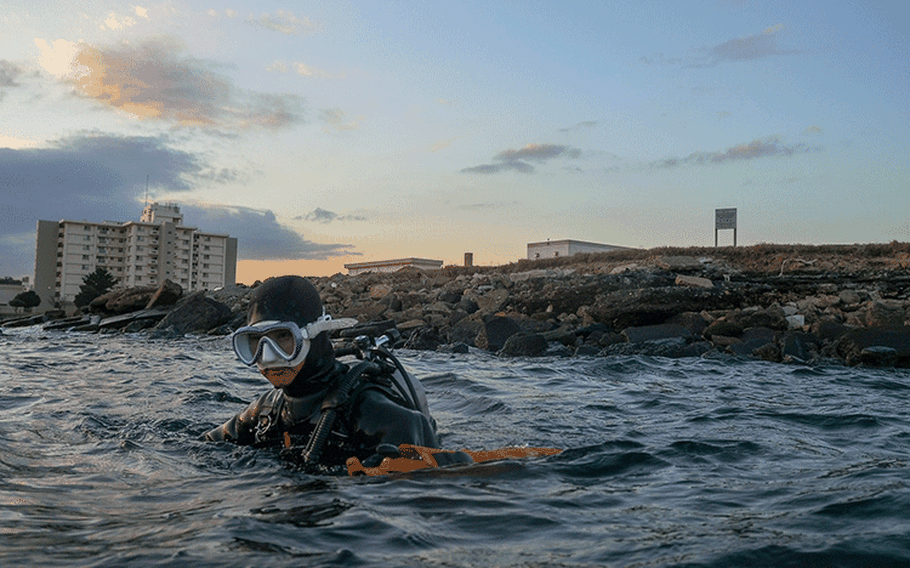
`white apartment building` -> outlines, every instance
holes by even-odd
[[[210,289],[235,284],[236,274],[237,239],[226,234],[204,233],[193,227],[183,225],[183,217],[177,204],[147,204],[139,222],[38,221],[37,228],[34,289],[42,298],[42,306],[52,306],[56,300],[72,301],[78,293],[85,276],[102,266],[118,280],[117,287],[156,286],[168,279],[179,284],[186,291]]]

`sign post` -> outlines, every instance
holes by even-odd
[[[737,212],[737,208],[727,208],[723,209],[715,209],[715,249],[718,245],[718,231],[722,229],[733,229],[733,246],[736,247],[736,234],[737,228],[736,224]]]

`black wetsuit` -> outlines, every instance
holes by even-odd
[[[365,373],[345,405],[341,407],[319,461],[320,465],[330,467],[344,466],[347,459],[354,456],[363,461],[375,461],[379,444],[412,444],[434,448],[439,448],[435,422],[426,408],[425,398],[421,393],[422,401],[412,402],[395,389],[391,375]],[[350,367],[336,360],[330,371],[308,392],[293,391],[289,395],[289,389],[275,389],[261,396],[241,412],[219,427],[207,433],[204,438],[213,441],[227,441],[239,444],[266,447],[304,448],[321,416],[323,403],[333,392]]]

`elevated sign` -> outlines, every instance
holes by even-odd
[[[737,212],[736,208],[715,209],[715,247],[718,247],[718,231],[720,230],[733,229],[733,246],[736,246],[736,232],[737,228],[736,224]]]

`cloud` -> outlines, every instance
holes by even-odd
[[[578,159],[582,153],[579,149],[563,145],[547,144],[530,144],[518,150],[509,149],[501,152],[494,157],[495,163],[481,165],[462,169],[461,173],[491,174],[506,171],[516,171],[522,173],[535,173],[535,168],[526,161],[543,163],[552,159],[561,158]]]
[[[288,63],[282,60],[276,60],[265,68],[268,72],[287,73],[291,71],[303,77],[318,79],[335,79],[344,78],[344,73],[334,74],[329,72],[298,61]]]
[[[111,12],[100,27],[104,29],[118,30],[133,26],[137,23],[134,18],[127,16],[120,16],[112,12]]]
[[[807,128],[806,132],[810,134],[820,134],[824,133],[824,129],[820,126],[816,125],[811,125]]]
[[[7,245],[0,245],[0,272],[9,271],[12,264],[17,274],[32,271],[34,257],[34,231],[37,220],[81,219],[100,220],[138,220],[148,175],[152,192],[162,188],[176,192],[186,191],[196,186],[217,183],[239,176],[238,172],[213,169],[196,155],[170,147],[167,137],[153,137],[83,134],[58,140],[43,148],[0,148],[0,240]],[[28,246],[9,245],[12,238],[31,235]]]
[[[124,222],[139,219],[148,176],[151,197],[160,192],[177,193],[243,179],[245,174],[236,170],[212,167],[201,156],[173,148],[166,136],[153,137],[83,134],[58,140],[43,148],[0,149],[0,275],[22,275],[33,271],[35,227],[38,220],[79,220]],[[351,251],[352,245],[314,243],[304,239],[295,231],[280,224],[272,212],[225,205],[180,204],[186,224],[205,231],[227,233],[239,238],[240,258],[273,259],[322,259],[334,256],[359,254]]]
[[[0,60],[0,88],[7,88],[20,86],[15,80],[22,72],[21,68],[11,62],[4,60]]]
[[[189,203],[180,206],[184,217],[184,223],[206,231],[226,233],[238,239],[238,258],[248,260],[322,260],[339,256],[361,256],[350,244],[325,244],[308,241],[292,229],[279,223],[273,211],[226,205]]]
[[[362,121],[362,117],[358,117],[358,119],[345,122],[345,113],[340,109],[335,108],[333,109],[325,109],[320,112],[320,119],[325,123],[333,127],[335,130],[340,131],[356,130],[360,128],[360,122]]]
[[[139,6],[135,6],[134,9],[135,11],[138,16],[143,18],[148,19],[148,10],[145,8]]]
[[[136,45],[124,45],[117,47],[99,47],[59,40],[50,44],[40,38],[34,41],[42,52],[39,58],[40,65],[63,82],[72,85],[76,94],[139,119],[159,120],[185,126],[198,126],[237,130],[256,128],[277,129],[301,122],[302,99],[293,95],[266,94],[242,91],[220,72],[221,66],[213,62],[197,59],[184,54],[181,46],[170,38],[158,38]]]
[[[646,64],[654,64],[680,66],[692,68],[706,68],[729,62],[738,62],[758,60],[787,55],[798,54],[799,50],[790,50],[781,48],[778,44],[778,40],[784,28],[783,23],[768,28],[760,33],[738,38],[733,38],[715,45],[697,48],[698,56],[668,57],[661,53],[650,57],[642,56],[639,61]]]
[[[559,129],[559,131],[564,133],[596,127],[599,123],[596,121],[583,121],[572,126]]]
[[[6,89],[14,88],[20,86],[20,84],[16,82],[17,77],[22,73],[22,69],[16,65],[6,60],[0,60],[0,101],[1,103],[6,94]]]
[[[297,220],[304,220],[312,222],[317,222],[323,224],[328,224],[334,221],[363,221],[367,220],[365,217],[351,214],[349,215],[339,215],[335,212],[316,207],[317,208],[304,216],[299,216],[294,219]]]
[[[308,35],[321,31],[321,25],[305,17],[302,19],[295,16],[292,12],[279,9],[275,15],[263,14],[257,18],[251,15],[246,18],[247,23],[256,27],[278,32],[287,35]]]
[[[748,160],[759,158],[775,156],[791,156],[797,154],[802,154],[821,150],[821,147],[801,143],[790,145],[782,144],[776,135],[765,139],[756,139],[750,142],[733,146],[724,150],[711,152],[695,152],[684,158],[666,158],[649,164],[650,168],[662,169],[673,168],[685,165],[701,165],[720,164],[726,162]]]
[[[511,209],[521,205],[521,203],[517,201],[500,201],[498,202],[484,202],[459,205],[455,207],[456,210],[471,211],[477,211],[500,210],[506,208]]]

